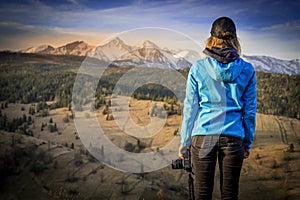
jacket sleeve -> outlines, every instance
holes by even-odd
[[[195,118],[197,113],[199,109],[199,99],[198,88],[198,84],[195,78],[195,73],[194,75],[193,70],[194,66],[192,66],[189,72],[189,73],[186,85],[186,94],[184,102],[183,113],[183,118],[181,126],[181,133],[180,131],[181,139],[181,145],[184,146],[190,146],[191,144],[191,136],[194,125]]]
[[[243,123],[245,131],[244,146],[245,148],[249,149],[252,147],[252,143],[254,140],[254,135],[256,123],[256,75],[254,69],[252,75],[252,76],[247,86],[242,98],[243,98],[244,103],[243,112]]]

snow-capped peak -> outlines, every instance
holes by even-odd
[[[51,46],[46,44],[44,45],[35,46],[25,49],[27,50],[21,50],[21,52],[26,53],[48,53],[53,50],[55,49]]]
[[[20,52],[27,53],[54,54],[65,55],[89,56],[97,58],[121,66],[150,66],[166,68],[173,68],[178,69],[188,67],[197,60],[203,58],[203,55],[196,51],[187,49],[183,50],[170,50],[164,47],[162,48],[149,40],[145,40],[141,45],[136,47],[128,45],[120,38],[116,37],[103,45],[95,47],[89,45],[82,41],[77,41],[55,48],[49,45],[43,45],[31,47]],[[243,55],[242,58],[251,63],[256,71],[261,71],[269,73],[292,74],[300,75],[300,63],[299,59],[289,60],[282,60],[266,56],[247,56]]]
[[[191,63],[197,62],[195,61],[201,58],[201,56],[198,52],[191,50],[189,50],[185,49],[187,50],[182,50],[173,55],[175,59],[176,58],[183,58],[190,62]]]
[[[270,73],[289,74],[300,74],[300,63],[299,61],[297,62],[298,59],[290,60],[291,61],[286,60],[282,60],[275,58],[267,56],[247,56],[243,55],[242,58],[252,64],[255,70],[257,71],[261,71]]]
[[[96,47],[95,51],[94,51],[92,56],[105,61],[110,62],[114,61],[124,54],[131,51],[132,49],[132,47],[126,44],[118,37],[116,37],[105,44],[100,46]]]
[[[124,48],[129,47],[118,37],[117,37],[113,39],[106,43],[107,44],[101,45],[102,47],[106,46],[110,47],[108,46],[113,46],[121,48]]]
[[[53,49],[53,54],[64,55],[73,55],[84,56],[86,55],[94,49],[94,46],[89,45],[86,43],[82,41],[76,41],[69,43],[65,45],[59,47],[54,50]]]
[[[148,40],[145,40],[142,45],[141,47],[144,48],[151,48],[160,49],[156,44]]]

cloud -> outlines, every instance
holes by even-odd
[[[103,2],[80,0],[67,0],[57,4],[57,1],[29,1],[26,3],[0,3],[0,32],[1,37],[0,41],[1,49],[10,47],[16,49],[18,45],[20,49],[27,45],[31,46],[39,42],[44,43],[50,42],[54,45],[65,43],[71,40],[83,40],[79,38],[84,38],[88,42],[93,42],[98,44],[98,41],[117,33],[132,29],[144,27],[159,27],[173,29],[184,33],[198,41],[203,42],[209,35],[209,30],[214,19],[224,15],[232,17],[235,21],[242,38],[247,41],[245,44],[245,54],[248,51],[252,53],[255,47],[260,54],[268,54],[273,45],[272,55],[282,55],[288,52],[300,52],[299,47],[299,16],[292,11],[297,10],[297,3],[291,3],[292,7],[287,5],[283,6],[283,3],[267,0],[245,1],[241,2],[233,1],[226,1],[225,5],[223,1],[215,1],[203,0],[197,1],[189,0],[181,1],[177,0],[159,1],[145,1],[141,0],[133,1],[126,1],[122,4],[118,2],[112,2],[108,5],[103,5]],[[256,46],[251,49],[248,45],[252,46],[254,39]],[[278,53],[273,53],[275,48]]]
[[[66,0],[69,2],[77,6],[81,7],[82,5],[76,0]]]
[[[291,34],[290,33],[296,32],[298,37],[299,37],[300,33],[300,20],[294,20],[296,21],[291,21],[283,23],[277,24],[275,24],[261,29],[264,31],[271,31],[275,32]]]
[[[289,60],[299,58],[300,52],[300,38],[290,39],[288,38],[283,40],[280,36],[279,38],[277,32],[275,35],[272,31],[260,32],[256,32],[256,33],[244,31],[239,31],[238,33],[240,41],[242,48],[242,53],[248,55],[262,55],[275,57],[281,59]]]
[[[26,25],[15,23],[6,23],[2,22],[0,25],[0,44],[1,50],[16,50],[25,49],[29,47],[44,44],[48,44],[56,47],[62,45],[66,43],[75,41],[79,40],[83,40],[90,44],[99,44],[113,33],[111,32],[89,32],[85,30],[78,30],[55,27],[34,26],[30,25]]]

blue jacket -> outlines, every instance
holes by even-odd
[[[237,137],[243,140],[245,148],[251,149],[254,138],[256,115],[256,76],[253,66],[242,59],[238,58],[227,64],[222,63],[212,57],[208,57],[196,62],[190,69],[186,86],[186,96],[184,101],[183,116],[183,120],[181,126],[181,146],[191,146],[191,136],[200,135],[213,135],[218,134]]]

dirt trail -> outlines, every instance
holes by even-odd
[[[279,129],[281,137],[281,141],[285,144],[288,144],[288,140],[286,128],[285,130],[284,126],[280,120],[277,116],[274,116],[274,120],[277,122]]]

